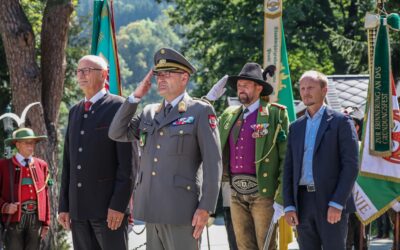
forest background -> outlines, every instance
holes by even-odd
[[[48,144],[38,147],[38,155],[50,162],[55,185],[51,188],[53,211],[55,215],[57,207],[59,174],[61,170],[63,139],[69,109],[83,97],[76,83],[75,72],[78,59],[90,51],[91,37],[92,0],[0,0],[0,30],[2,39],[0,43],[0,113],[4,113],[9,104],[18,115],[26,105],[34,101],[42,101],[42,109],[35,109],[28,117],[28,123],[37,133],[49,135]],[[204,96],[214,83],[225,74],[238,74],[245,63],[251,61],[262,64],[263,42],[263,1],[229,0],[114,0],[115,20],[122,80],[123,96],[129,95],[153,65],[153,55],[160,47],[172,47],[186,55],[198,69],[190,83],[189,92],[196,97]],[[375,0],[284,0],[283,18],[290,70],[295,99],[299,99],[298,80],[303,71],[314,69],[329,75],[336,74],[368,74],[367,38],[364,26],[364,18],[367,12],[375,12]],[[391,31],[392,67],[396,82],[400,82],[400,34]],[[53,227],[49,238],[43,248],[50,249],[66,247],[63,233],[53,218]],[[388,1],[386,8],[389,13],[400,13],[399,1]],[[154,88],[144,100],[143,104],[161,101]],[[225,97],[216,103],[216,108],[219,113],[225,105]],[[5,134],[0,124],[0,140],[4,140]],[[0,157],[3,153],[3,144],[0,143]],[[228,90],[228,96],[235,96],[232,91]]]

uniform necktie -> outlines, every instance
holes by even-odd
[[[241,128],[243,123],[244,118],[244,114],[248,112],[249,111],[246,107],[241,113],[235,123],[233,128],[232,129],[233,136],[234,140],[235,145],[236,144],[240,131]]]
[[[164,117],[165,117],[169,114],[172,109],[173,108],[171,104],[167,104],[164,110]]]
[[[90,101],[85,101],[84,106],[84,111],[87,112],[89,111],[91,106],[93,103]]]
[[[30,160],[26,158],[24,159],[25,165],[23,166],[28,167],[29,167],[29,164]]]

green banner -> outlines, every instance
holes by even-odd
[[[104,1],[96,0],[94,1],[93,16],[93,26],[92,41],[91,54],[98,55],[104,58],[107,62],[109,66],[109,72],[108,83],[107,87],[111,93],[119,95],[121,94],[120,74],[117,48],[115,34],[114,21],[113,17],[112,0],[109,5],[107,0]]]
[[[295,107],[294,106],[293,96],[292,85],[288,60],[286,45],[284,34],[284,30],[282,20],[281,21],[281,33],[282,37],[281,42],[281,62],[280,81],[278,96],[278,102],[281,104],[286,106],[287,108],[290,123],[296,119]]]

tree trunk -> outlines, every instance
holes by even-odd
[[[59,108],[63,94],[66,64],[65,51],[67,43],[70,18],[73,8],[72,4],[70,0],[59,1],[55,0],[48,0],[45,10],[43,18],[41,38],[41,64],[43,85],[42,94],[42,101],[44,112],[45,123],[48,134],[47,158],[54,183],[49,190],[50,191],[52,222],[52,228],[46,241],[44,249],[55,249],[56,244],[58,223],[56,218],[58,209],[58,184],[58,169],[57,165],[58,153],[58,132],[57,128],[59,113]]]
[[[35,51],[35,37],[31,26],[18,0],[0,0],[0,30],[6,54],[7,62],[10,73],[10,80],[14,112],[19,115],[28,104],[38,101],[42,103],[42,108],[34,107],[28,114],[29,121],[26,125],[30,127],[38,134],[46,134],[48,138],[47,143],[38,144],[36,151],[37,155],[48,162],[54,185],[49,188],[51,208],[51,228],[48,236],[41,249],[57,249],[57,231],[58,225],[57,221],[58,195],[57,165],[58,161],[58,139],[57,128],[59,113],[59,109],[63,93],[66,64],[65,53],[68,37],[69,22],[73,9],[72,0],[48,0],[44,11],[41,38],[41,67],[38,66]]]

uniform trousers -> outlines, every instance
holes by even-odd
[[[298,213],[299,225],[297,226],[298,240],[300,250],[345,250],[346,246],[347,227],[348,217],[348,213],[342,213],[340,221],[334,224],[330,224],[327,220],[327,210],[321,211],[318,208],[316,200],[316,192],[307,192],[306,188],[300,185],[298,195]]]
[[[74,250],[128,250],[128,220],[126,215],[125,215],[120,227],[116,230],[111,230],[108,226],[107,221],[104,219],[75,220],[71,220],[71,227],[73,242]]]
[[[262,250],[264,245],[266,236],[273,216],[274,211],[273,207],[274,199],[263,197],[257,193],[249,195],[243,195],[238,193],[232,189],[231,206],[231,214],[238,250],[254,250],[258,249]],[[275,227],[271,240],[268,250],[276,249],[276,227]]]
[[[38,250],[40,245],[40,234],[42,223],[38,219],[37,212],[31,213],[22,213],[20,222],[14,222],[9,224],[5,240],[5,245],[7,250]]]
[[[180,225],[164,224],[146,223],[147,250],[196,250],[200,249],[200,240],[196,240],[193,236],[194,227],[190,225]]]

